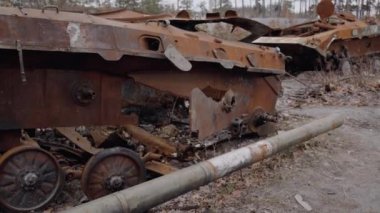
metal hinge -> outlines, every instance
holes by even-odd
[[[16,40],[16,47],[18,52],[20,68],[21,81],[24,83],[26,83],[27,82],[25,70],[24,66],[23,53],[22,46],[20,40]]]

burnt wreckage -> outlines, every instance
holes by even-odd
[[[272,47],[286,55],[286,70],[291,73],[299,73],[304,71],[321,70],[327,71],[344,70],[350,72],[354,72],[363,70],[370,70],[379,71],[380,63],[380,23],[371,17],[364,20],[359,20],[353,15],[347,12],[341,13],[335,13],[333,3],[329,0],[322,0],[317,6],[316,11],[319,16],[319,19],[285,28],[273,28],[249,19],[238,17],[234,11],[227,11],[226,16],[222,19],[218,13],[210,14],[207,20],[191,20],[189,15],[184,11],[178,15],[176,19],[170,20],[173,25],[186,30],[195,32],[204,30],[200,26],[206,23],[225,23],[233,26],[231,31],[232,33],[237,26],[247,31],[246,36],[233,38],[241,42],[250,43]],[[121,20],[121,12],[101,15],[107,18],[117,19]],[[130,17],[129,20],[134,21]]]
[[[168,174],[172,168],[164,165],[158,160],[164,156],[170,158],[176,157],[193,145],[172,144],[165,140],[152,135],[137,125],[143,123],[161,125],[176,122],[187,126],[187,132],[199,141],[198,145],[205,146],[222,132],[228,130],[232,136],[238,136],[247,132],[266,133],[271,126],[277,98],[281,93],[281,85],[278,76],[285,72],[285,56],[273,48],[225,40],[202,33],[182,29],[184,20],[180,17],[172,20],[160,17],[131,22],[107,19],[86,14],[63,12],[54,7],[48,7],[41,10],[18,8],[0,8],[0,122],[1,132],[0,152],[0,205],[12,211],[26,211],[41,208],[51,201],[60,190],[66,179],[80,178],[83,191],[91,199],[144,182],[146,169]],[[113,139],[105,138],[97,128],[91,129],[83,126],[107,126],[117,126],[126,131],[118,134],[131,136],[115,147]],[[255,35],[257,23],[233,16],[223,18],[251,31]],[[107,139],[112,141],[105,146]]]
[[[287,71],[294,73],[298,73],[303,71],[318,70],[332,71],[336,70],[352,72],[368,69],[379,71],[380,61],[380,25],[374,18],[368,18],[363,21],[358,19],[350,13],[335,13],[333,3],[329,0],[322,0],[317,7],[317,13],[321,19],[281,29],[273,29],[252,42],[255,44],[277,47],[286,55],[291,57],[287,64]]]

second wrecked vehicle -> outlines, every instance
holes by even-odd
[[[254,44],[264,45],[273,47],[277,47],[286,55],[291,57],[287,64],[287,71],[294,73],[298,73],[303,71],[318,70],[332,71],[339,70],[349,72],[360,69],[365,70],[373,70],[378,71],[380,66],[380,25],[375,20],[370,18],[364,21],[359,20],[353,15],[349,13],[334,13],[334,6],[331,0],[322,0],[317,7],[317,13],[321,19],[281,29],[273,29],[268,33],[253,41]]]

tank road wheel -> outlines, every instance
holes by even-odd
[[[59,165],[53,156],[47,152],[37,147],[27,146],[18,146],[8,151],[0,157],[0,204],[12,211],[28,211],[40,208],[49,203],[60,190],[64,179]]]
[[[86,164],[82,174],[81,183],[82,189],[89,199],[95,199],[120,190],[139,184],[145,180],[145,168],[143,163],[139,156],[134,152],[125,148],[117,147],[115,148],[105,149],[94,155]]]

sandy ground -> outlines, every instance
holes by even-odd
[[[188,193],[151,210],[151,212],[256,212],[260,213],[283,212],[306,212],[305,208],[296,201],[295,195],[300,195],[307,204],[312,208],[311,212],[380,212],[380,90],[376,89],[361,90],[358,85],[359,91],[352,91],[348,94],[338,84],[334,94],[325,94],[309,101],[301,100],[302,104],[295,97],[306,92],[304,86],[293,79],[283,80],[284,94],[277,105],[281,119],[280,123],[281,129],[290,129],[317,118],[320,118],[333,113],[342,113],[346,119],[345,124],[340,128],[329,133],[325,134],[265,161],[251,166],[194,191]],[[337,102],[333,97],[346,100]],[[302,76],[297,79],[308,79]]]

